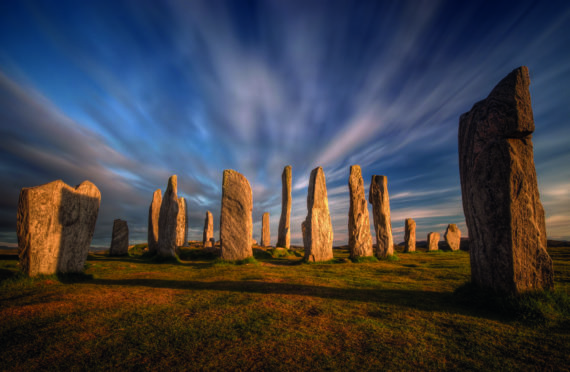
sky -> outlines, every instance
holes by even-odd
[[[131,243],[146,242],[148,210],[154,189],[166,189],[169,175],[178,175],[178,193],[188,201],[189,239],[200,241],[206,210],[213,212],[216,239],[218,235],[223,169],[235,169],[249,180],[253,193],[254,238],[259,240],[262,214],[269,211],[272,245],[276,243],[281,204],[281,175],[284,167],[291,164],[293,176],[291,243],[302,244],[301,225],[307,214],[306,199],[310,170],[321,165],[325,172],[335,245],[347,244],[349,198],[347,181],[351,164],[361,165],[367,195],[372,175],[387,175],[394,242],[402,242],[405,217],[417,220],[417,240],[424,240],[430,230],[443,234],[448,223],[456,223],[467,237],[461,199],[457,143],[459,116],[488,95],[494,86],[513,69],[525,64],[530,70],[532,103],[536,128],[533,138],[536,169],[549,238],[570,240],[570,5],[569,1],[418,1],[214,0],[164,1],[15,1],[1,0],[0,9],[0,245],[14,245],[19,190],[60,179],[73,186],[90,179],[103,194],[92,245],[109,246],[114,218],[128,220]]]

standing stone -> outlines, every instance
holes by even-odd
[[[221,258],[225,260],[242,260],[253,256],[252,243],[252,205],[253,205],[251,188],[247,179],[241,174],[233,170],[224,170],[223,177],[220,223]]]
[[[177,247],[184,246],[188,246],[188,233],[187,204],[185,198],[181,197],[178,200],[178,209],[177,222],[176,239],[176,243]]]
[[[267,247],[271,246],[270,237],[270,225],[269,227],[270,219],[270,214],[267,212],[263,214],[262,221],[261,240],[261,244],[263,247]]]
[[[206,248],[210,248],[214,246],[212,242],[213,236],[213,216],[211,212],[207,210],[204,223],[203,238],[203,247]]]
[[[416,248],[416,224],[414,220],[408,217],[405,221],[405,247],[404,252],[415,252]]]
[[[100,205],[101,195],[97,187],[89,181],[85,181],[75,188],[69,186],[60,180],[43,185],[29,188],[24,188],[20,191],[17,216],[17,231],[20,265],[23,272],[30,276],[42,274],[50,275],[56,273],[78,273],[83,271],[94,231]]]
[[[429,232],[427,238],[427,243],[428,251],[436,251],[440,248],[439,247],[440,234],[436,232]]]
[[[527,66],[516,69],[504,78],[491,92],[487,98],[475,104],[471,110],[461,116],[459,127],[459,159],[463,206],[470,239],[470,258],[473,283],[503,293],[520,293],[528,290],[553,289],[553,272],[552,261],[546,250],[547,246],[544,211],[540,201],[533,155],[532,133],[535,129],[529,89],[530,80]]]
[[[157,254],[161,257],[175,257],[175,254],[177,246],[177,224],[179,208],[177,193],[177,176],[175,174],[169,178],[168,185],[161,204],[159,219],[159,234]]]
[[[148,239],[148,245],[149,253],[154,254],[157,252],[158,248],[159,226],[159,220],[160,212],[162,201],[162,192],[159,188],[153,192],[153,198],[151,204],[149,208],[148,227],[147,233]]]
[[[365,197],[363,181],[360,165],[352,165],[350,168],[350,174],[348,183],[350,195],[350,203],[348,219],[349,249],[351,258],[373,256],[373,250],[368,208]]]
[[[369,192],[369,201],[373,207],[373,218],[376,235],[377,246],[376,247],[376,256],[379,258],[385,258],[394,254],[393,241],[391,226],[391,222],[389,198],[387,183],[387,177],[380,175],[373,175]]]
[[[333,233],[332,224],[329,211],[325,176],[321,167],[316,167],[311,173],[308,191],[307,204],[308,214],[302,226],[305,255],[304,259],[310,262],[326,261],[333,258]]]
[[[460,249],[461,232],[457,226],[456,224],[449,224],[444,235],[444,238],[446,242],[452,251],[456,251]]]
[[[292,169],[289,165],[284,168],[282,175],[282,207],[280,221],[279,223],[277,247],[290,248],[290,217],[292,198],[291,199],[292,181]]]
[[[110,256],[117,256],[128,255],[129,232],[127,223],[128,222],[120,219],[114,220],[112,235],[112,240],[109,253]]]

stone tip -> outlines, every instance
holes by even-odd
[[[175,193],[177,193],[177,175],[172,175],[171,177],[170,175],[168,182],[167,191],[170,190],[174,192]]]

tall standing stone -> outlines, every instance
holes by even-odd
[[[167,188],[164,194],[160,210],[159,221],[159,234],[157,254],[161,257],[175,257],[177,245],[177,224],[179,207],[177,193],[177,175],[173,175],[169,178]]]
[[[153,192],[153,198],[151,204],[149,208],[148,227],[147,233],[148,239],[148,245],[149,253],[154,254],[158,251],[159,224],[159,219],[162,202],[162,192],[159,188]]]
[[[110,248],[109,253],[110,256],[117,256],[128,255],[129,235],[128,225],[126,221],[119,219],[114,220],[112,235],[112,239]]]
[[[82,272],[87,258],[94,231],[100,205],[101,195],[97,187],[89,181],[85,181],[75,188],[69,186],[60,180],[43,185],[29,188],[24,188],[20,191],[17,216],[17,232],[19,255],[21,270],[29,276],[69,272],[74,273]]]
[[[386,257],[394,254],[393,241],[391,226],[391,222],[389,198],[387,182],[387,177],[380,175],[373,175],[369,192],[369,201],[373,207],[373,218],[376,235],[377,246],[376,247],[376,256],[379,258],[386,258]]]
[[[285,248],[290,249],[290,217],[292,198],[291,199],[292,181],[292,169],[289,165],[284,168],[282,175],[282,206],[278,232],[278,240],[276,246]]]
[[[461,232],[457,226],[456,224],[449,224],[447,227],[446,231],[444,234],[444,238],[446,242],[452,251],[456,251],[460,249]]]
[[[429,232],[427,238],[427,243],[428,251],[436,251],[440,248],[439,247],[440,234],[436,232]]]
[[[522,66],[512,71],[493,89],[487,98],[475,104],[471,110],[460,117],[459,132],[459,160],[463,207],[470,238],[470,256],[472,280],[475,284],[503,293],[520,293],[528,290],[553,289],[553,272],[552,261],[546,250],[547,246],[544,211],[540,201],[533,155],[532,133],[535,129],[529,89],[530,80],[527,67]]]
[[[207,210],[204,223],[203,238],[203,247],[206,248],[210,248],[214,246],[212,242],[213,234],[213,216],[211,212]]]
[[[348,219],[349,248],[351,258],[373,256],[373,250],[369,216],[367,202],[365,198],[364,187],[360,165],[352,165],[350,168],[350,174],[348,183],[350,196],[350,203]]]
[[[405,221],[405,245],[404,252],[415,252],[416,248],[416,224],[414,220],[408,217]]]
[[[178,209],[177,222],[176,239],[176,243],[177,247],[184,246],[188,246],[188,227],[187,208],[187,204],[185,198],[181,197],[178,200]]]
[[[252,243],[252,205],[253,205],[251,188],[247,179],[241,174],[233,170],[224,170],[223,176],[222,197],[220,220],[221,258],[227,260],[242,260],[253,256]]]
[[[302,226],[305,255],[304,259],[311,262],[326,261],[333,258],[333,230],[329,210],[325,176],[322,167],[317,167],[311,173],[308,191],[307,204],[308,214]]]
[[[270,231],[270,214],[267,212],[263,214],[262,221],[261,240],[261,244],[263,247],[267,247],[271,246]]]

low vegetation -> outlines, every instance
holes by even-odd
[[[469,254],[463,251],[402,253],[385,260],[350,260],[347,249],[335,249],[335,259],[325,264],[300,264],[303,256],[299,249],[254,249],[255,259],[227,264],[194,244],[180,250],[178,261],[162,262],[146,255],[143,245],[134,246],[126,257],[109,257],[103,252],[89,255],[84,274],[26,278],[18,274],[17,255],[0,255],[0,370],[253,370],[436,370],[566,370],[570,353],[570,248],[554,247],[548,250],[554,260],[556,291],[530,294],[517,298],[493,296],[469,285]]]

